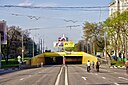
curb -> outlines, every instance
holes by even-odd
[[[7,69],[0,69],[0,74],[2,74],[12,72],[18,70],[18,68],[9,68]]]
[[[127,68],[124,66],[112,66],[109,68]]]

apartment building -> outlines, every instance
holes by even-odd
[[[115,12],[120,11],[121,13],[125,10],[128,10],[128,0],[114,0],[110,3],[109,8],[109,16],[110,16]]]

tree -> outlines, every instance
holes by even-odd
[[[128,34],[128,11],[124,11],[123,13],[118,13],[117,11],[116,16],[109,17],[104,23],[105,23],[105,26],[107,26],[108,30],[107,30],[110,41],[110,45],[111,49],[110,47],[111,52],[113,49],[115,53],[115,57],[116,55],[118,58],[118,54],[121,52],[122,52],[124,56],[124,53],[126,57],[127,51],[127,46],[126,42],[127,44]]]
[[[103,24],[102,23],[98,23],[97,25],[97,23],[93,23],[85,22],[83,30],[85,31],[83,31],[84,33],[84,38],[86,42],[87,46],[89,42],[90,44],[91,42],[91,47],[90,45],[91,49],[90,47],[91,51],[92,49],[91,53],[92,51],[95,56],[96,52],[100,51],[101,52],[102,52],[104,48],[104,36],[103,38],[104,33],[103,28]]]
[[[13,58],[17,58],[18,55],[21,55],[22,51],[22,32],[23,34],[24,39],[23,42],[24,40],[24,45],[25,53],[26,55],[29,51],[31,49],[32,49],[32,45],[34,41],[29,37],[29,32],[25,31],[24,33],[21,29],[21,28],[14,26],[10,26],[12,27],[8,27],[7,36],[7,45],[2,45],[2,53],[4,58],[7,62],[8,64],[8,57]],[[36,48],[36,43],[35,46]],[[31,51],[32,54],[32,50]]]

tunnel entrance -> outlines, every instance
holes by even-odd
[[[45,64],[48,65],[54,65],[63,64],[63,57],[61,56],[59,57],[45,57]]]
[[[82,56],[65,56],[65,63],[68,64],[82,64]]]

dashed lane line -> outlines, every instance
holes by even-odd
[[[82,77],[82,79],[87,80],[87,77]]]
[[[115,82],[114,84],[117,85],[121,85]]]
[[[94,75],[99,75],[97,73]]]
[[[106,77],[101,77],[104,79],[106,79]]]
[[[25,79],[23,78],[20,79],[21,81]]]
[[[127,78],[121,77],[117,77],[121,79],[128,80]]]

